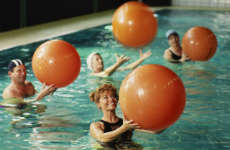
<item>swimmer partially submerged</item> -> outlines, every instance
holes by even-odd
[[[110,75],[115,71],[122,71],[134,69],[137,66],[143,61],[147,58],[151,56],[151,50],[148,51],[144,54],[143,55],[141,50],[139,50],[140,54],[140,58],[136,61],[132,63],[125,67],[120,67],[123,63],[130,60],[130,57],[126,57],[123,55],[119,56],[118,54],[114,54],[116,55],[116,63],[109,67],[104,70],[104,66],[102,58],[100,54],[98,53],[92,53],[88,56],[87,61],[88,69],[92,70],[94,71],[90,74],[94,76],[106,77]]]
[[[90,132],[91,134],[97,141],[102,142],[111,142],[119,140],[130,140],[132,136],[132,132],[133,130],[150,133],[157,134],[159,134],[165,130],[154,131],[142,129],[140,127],[137,123],[133,123],[133,120],[128,120],[124,115],[124,119],[119,118],[116,114],[116,110],[119,98],[118,95],[116,87],[115,87],[111,84],[104,84],[96,89],[96,91],[91,92],[89,96],[91,101],[95,102],[97,106],[103,113],[103,117],[100,121],[96,122],[93,122],[90,126]]]
[[[170,30],[166,32],[166,37],[170,46],[169,48],[165,50],[164,54],[164,58],[171,62],[183,62],[187,60],[189,60],[188,54],[184,51],[183,51],[181,46],[180,45],[179,41],[179,37],[178,33],[174,30]]]
[[[35,93],[37,93],[32,83],[26,80],[27,75],[26,68],[26,67],[22,60],[16,59],[10,62],[8,66],[8,75],[10,76],[11,80],[11,84],[4,89],[2,96],[3,99],[16,98],[20,100],[24,101],[24,98],[30,97],[34,96]],[[33,101],[41,100],[42,99],[46,96],[50,94],[52,94],[56,91],[57,87],[53,85],[48,86],[50,87],[45,87],[45,83],[44,83],[41,89],[41,90],[33,100],[30,100],[30,102]]]

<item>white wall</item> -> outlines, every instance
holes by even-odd
[[[175,6],[184,6],[199,7],[206,7],[221,8],[230,8],[230,0],[172,0],[172,5]]]

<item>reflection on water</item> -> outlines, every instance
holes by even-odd
[[[64,108],[54,108],[56,107],[50,109],[45,105],[38,103],[26,103],[16,99],[8,99],[10,100],[5,100],[0,103],[4,108],[5,112],[10,114],[13,120],[10,122],[8,132],[13,133],[18,137],[22,136],[23,133],[28,133],[28,137],[27,141],[34,147],[39,148],[54,148],[61,149],[70,147],[68,146],[55,146],[51,145],[49,146],[45,146],[44,143],[60,142],[64,144],[66,142],[68,143],[72,141],[77,141],[78,138],[84,136],[83,132],[89,132],[81,129],[77,130],[75,129],[81,120],[80,118],[76,116],[76,111],[71,110]],[[82,124],[76,128],[83,128],[85,126],[89,126],[89,124],[84,124],[84,126]]]

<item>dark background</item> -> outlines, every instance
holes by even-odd
[[[0,32],[8,31],[10,30],[22,28],[49,22],[79,16],[92,13],[104,11],[117,8],[121,5],[131,0],[80,0],[82,1],[76,0],[4,0],[0,2],[0,21],[1,19],[0,28]],[[171,6],[171,0],[158,1],[154,0],[142,0],[142,2],[150,6]],[[135,0],[133,1],[139,1]]]

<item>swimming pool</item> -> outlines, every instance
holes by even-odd
[[[176,10],[167,10],[157,11],[159,27],[157,37],[154,42],[141,49],[145,52],[151,48],[153,55],[140,64],[161,64],[171,69],[179,75],[185,85],[187,96],[187,100],[186,107],[183,114],[179,120],[160,135],[155,135],[144,133],[134,132],[133,141],[141,145],[146,149],[230,149],[230,143],[229,128],[230,104],[229,100],[230,90],[230,70],[229,53],[230,45],[229,41],[230,37],[230,20],[228,19],[230,12],[212,11]],[[111,25],[107,24],[101,26],[54,38],[52,39],[61,39],[66,41],[73,45],[78,51],[81,57],[82,66],[80,74],[77,79],[72,84],[65,88],[59,89],[53,96],[47,97],[31,107],[36,109],[29,110],[18,118],[18,117],[11,115],[10,111],[0,108],[0,133],[0,149],[91,149],[92,143],[96,142],[89,136],[89,126],[91,122],[97,121],[103,116],[94,103],[90,102],[88,96],[90,92],[100,85],[106,82],[111,82],[119,88],[124,78],[130,72],[119,73],[115,72],[111,77],[104,78],[87,76],[91,72],[87,69],[86,60],[87,56],[92,52],[98,52],[103,56],[105,68],[111,65],[115,62],[115,57],[112,53],[124,54],[131,57],[130,61],[134,61],[139,58],[139,52],[133,48],[128,48],[117,42],[114,38],[111,32]],[[168,45],[165,34],[168,29],[175,29],[179,34],[181,40],[185,31],[195,26],[204,26],[212,30],[215,34],[218,41],[218,48],[216,53],[213,58],[206,62],[188,62],[181,64],[173,64],[169,63],[163,59],[163,54]],[[15,47],[0,52],[0,94],[10,82],[7,72],[7,66],[10,60],[17,58],[24,60],[27,68],[27,79],[33,83],[38,92],[42,85],[34,76],[31,65],[32,56],[37,47],[47,40]],[[122,117],[122,113],[119,106],[117,112],[118,116]],[[22,119],[13,126],[10,122]]]

